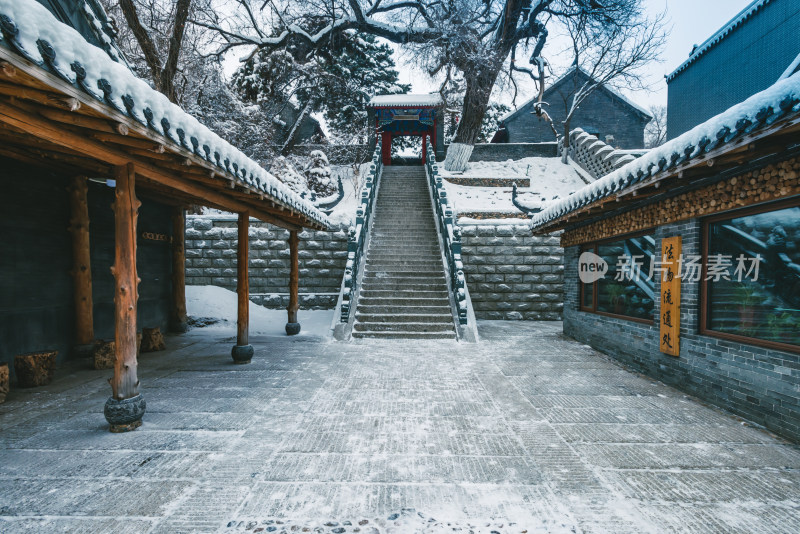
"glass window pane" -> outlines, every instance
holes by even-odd
[[[597,311],[645,319],[653,319],[655,287],[650,275],[650,264],[655,252],[655,240],[651,234],[598,245],[598,254],[609,264],[609,273],[597,283],[598,292]]]
[[[707,264],[707,329],[771,341],[800,345],[800,223],[800,207],[791,207],[783,209],[733,218],[710,223],[708,228],[709,252]],[[725,275],[712,268],[714,264],[729,265]]]
[[[579,282],[581,289],[581,308],[586,309],[591,309],[593,304],[593,296],[594,284],[584,284],[583,282]]]

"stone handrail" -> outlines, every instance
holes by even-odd
[[[445,254],[449,272],[449,284],[457,309],[459,324],[466,325],[468,315],[467,311],[466,286],[464,271],[461,254],[461,230],[454,222],[453,210],[448,204],[447,194],[442,182],[442,178],[438,173],[438,167],[435,161],[435,153],[431,141],[427,138],[427,155],[425,163],[427,177],[433,195],[437,225],[444,244]]]
[[[356,225],[349,228],[348,241],[348,255],[345,270],[340,319],[343,324],[349,321],[351,312],[355,309],[354,301],[357,290],[358,276],[362,258],[366,247],[366,237],[372,214],[376,193],[377,184],[382,173],[383,165],[381,159],[381,140],[378,138],[369,171],[360,193],[359,205],[356,212]]]

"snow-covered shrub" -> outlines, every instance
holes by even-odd
[[[336,185],[331,177],[331,169],[326,155],[321,150],[314,150],[309,155],[310,161],[305,170],[308,188],[313,191],[320,197],[326,197],[331,195],[336,192]]]
[[[309,189],[307,185],[306,177],[299,173],[291,162],[281,155],[274,160],[270,170],[272,174],[294,191],[299,194],[306,193]]]

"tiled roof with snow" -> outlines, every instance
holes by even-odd
[[[772,0],[755,0],[742,10],[727,23],[704,42],[693,50],[689,58],[666,77],[668,83],[708,51],[724,39],[736,29],[741,26],[755,14]]]
[[[675,167],[786,117],[800,113],[800,72],[771,86],[659,147],[652,149],[641,157],[599,179],[564,199],[556,202],[532,217],[531,226],[536,228],[585,206],[660,174],[666,174]]]
[[[220,171],[245,186],[258,190],[316,222],[328,227],[327,218],[309,202],[300,197],[256,163],[140,79],[135,76],[123,65],[114,61],[101,49],[87,42],[76,30],[60,22],[44,7],[34,0],[0,0],[0,45],[10,49],[92,97],[165,137],[171,142],[216,166]]]
[[[604,89],[629,106],[646,117],[652,118],[651,113],[613,88],[607,85],[602,85],[597,89]],[[573,65],[561,76],[546,89],[545,95],[563,82],[577,69],[588,78],[591,76],[584,70]],[[538,95],[529,99],[514,110],[507,113],[499,119],[500,122],[505,122],[538,98]]]
[[[396,94],[375,96],[368,102],[368,107],[387,107],[391,106],[402,107],[427,106],[440,106],[445,104],[439,93],[423,94],[408,94]]]

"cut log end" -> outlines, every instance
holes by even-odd
[[[46,385],[52,380],[55,371],[56,357],[59,351],[45,351],[33,353],[23,354],[15,356],[14,362],[15,372],[20,387],[34,387]]]

